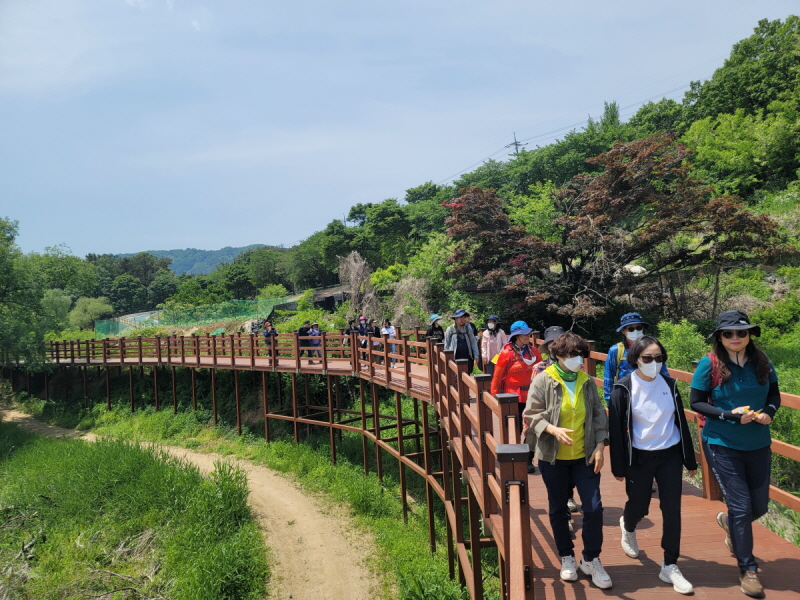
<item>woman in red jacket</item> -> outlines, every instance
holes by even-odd
[[[525,408],[534,365],[543,359],[538,350],[530,344],[530,338],[531,330],[523,320],[512,323],[509,334],[509,341],[500,353],[494,371],[490,390],[491,394],[504,393],[518,394],[519,418],[518,422],[520,434],[522,430],[522,413]],[[528,461],[528,473],[535,473],[535,468],[532,463],[533,453],[530,451]]]

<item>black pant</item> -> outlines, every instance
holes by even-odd
[[[680,551],[681,529],[681,504],[683,461],[680,443],[666,449],[655,451],[646,451],[633,449],[633,459],[625,474],[626,491],[628,498],[624,510],[624,526],[626,531],[633,532],[638,524],[648,513],[652,495],[652,486],[654,477],[657,483],[663,523],[661,545],[664,551],[664,565],[676,564]]]

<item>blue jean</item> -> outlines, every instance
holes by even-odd
[[[601,554],[603,539],[603,510],[600,492],[600,473],[594,473],[594,465],[586,465],[585,457],[574,460],[558,460],[553,464],[539,460],[538,465],[548,493],[549,517],[554,540],[560,557],[574,556],[574,545],[569,529],[569,510],[566,503],[570,497],[572,483],[576,487],[581,500],[583,515],[582,535],[584,560],[591,561]]]
[[[768,508],[771,460],[771,450],[769,446],[755,450],[738,450],[715,444],[709,444],[704,441],[704,449],[712,470],[722,490],[728,509],[728,524],[734,552],[741,571],[757,571],[758,565],[753,554],[753,543],[752,522],[765,514]]]

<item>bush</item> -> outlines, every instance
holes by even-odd
[[[659,339],[668,352],[668,366],[672,368],[692,372],[694,368],[692,362],[701,359],[710,349],[703,336],[699,333],[695,324],[684,319],[677,323],[663,321],[658,324]]]

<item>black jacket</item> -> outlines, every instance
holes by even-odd
[[[609,436],[611,469],[614,477],[624,477],[627,467],[631,465],[632,457],[632,415],[630,410],[631,380],[633,373],[629,373],[614,384],[609,404]],[[683,456],[683,463],[687,470],[697,470],[697,465],[694,448],[679,393],[674,379],[659,374],[667,383],[671,391],[675,405],[675,423],[679,430],[681,447]]]

